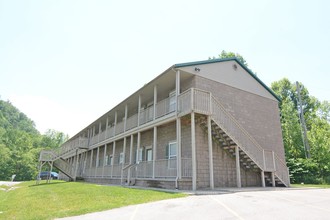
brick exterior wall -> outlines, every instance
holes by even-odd
[[[285,157],[280,120],[280,114],[278,106],[278,102],[273,100],[231,87],[202,77],[195,76],[193,86],[203,90],[209,91],[225,106],[226,110],[232,114],[239,122],[257,141],[264,149],[272,150],[285,162]]]

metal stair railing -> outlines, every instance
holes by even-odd
[[[61,171],[66,175],[71,178],[74,179],[74,175],[73,166],[72,166],[68,163],[62,159],[59,159],[55,161],[54,160],[53,165]]]
[[[288,171],[284,162],[278,158],[278,157],[274,152],[263,149],[259,144],[239,123],[210,92],[192,88],[180,94],[178,100],[178,115],[182,116],[191,112],[192,111],[203,114],[211,115],[212,120],[228,135],[232,138],[232,139],[250,158],[261,170],[271,172],[275,171],[275,175],[286,185],[289,186]]]

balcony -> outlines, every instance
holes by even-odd
[[[210,114],[210,103],[211,97],[209,92],[199,90],[195,89],[189,89],[182,93],[178,97],[178,102],[174,99],[172,99],[176,97],[169,97],[160,101],[156,105],[152,105],[129,117],[125,120],[121,121],[116,124],[109,126],[103,131],[95,135],[89,139],[85,137],[80,137],[69,141],[63,144],[59,150],[55,153],[57,157],[58,156],[73,153],[75,150],[80,148],[87,149],[104,141],[129,131],[138,127],[152,122],[168,115],[177,111],[177,102],[178,104],[178,109],[177,113],[181,116],[190,112],[193,110],[198,113],[205,114]]]

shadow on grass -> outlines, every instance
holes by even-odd
[[[32,185],[27,186],[29,187],[33,187],[42,186],[50,185],[61,184],[70,183],[68,182],[62,181],[64,182],[53,182],[47,183],[47,182],[36,184],[36,183]]]

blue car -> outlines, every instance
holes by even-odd
[[[50,175],[51,179],[58,179],[58,173],[56,172],[42,171],[44,172],[40,172],[40,178],[43,179],[47,179]]]

